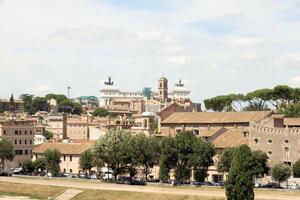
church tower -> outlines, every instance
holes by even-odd
[[[168,80],[164,77],[163,77],[159,79],[158,82],[158,97],[162,102],[166,102],[168,98]]]

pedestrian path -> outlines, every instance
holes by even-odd
[[[82,192],[81,190],[72,189],[68,189],[70,190],[67,190],[63,193],[54,199],[57,200],[69,200],[76,196],[78,194]]]

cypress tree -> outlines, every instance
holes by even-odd
[[[242,145],[236,149],[233,155],[233,159],[229,173],[228,181],[226,183],[226,195],[228,200],[253,200],[254,198],[254,194],[253,190],[254,186],[253,181],[253,159],[252,155],[251,150],[247,145]]]

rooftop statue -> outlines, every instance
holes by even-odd
[[[108,77],[108,82],[105,81],[104,84],[107,85],[113,85],[114,84],[111,78],[112,77]]]
[[[182,82],[181,78],[179,81],[180,82],[174,85],[178,87],[183,87],[184,85]]]

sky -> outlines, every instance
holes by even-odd
[[[168,77],[170,90],[178,80],[182,79],[186,87],[191,90],[192,101],[197,102],[218,95],[233,93],[245,93],[260,88],[270,88],[280,84],[287,84],[294,87],[300,87],[300,0],[150,0],[17,0],[0,0],[0,98],[9,98],[12,93],[17,97],[24,92],[38,96],[50,93],[60,93],[67,94],[67,87],[71,86],[70,97],[85,95],[99,96],[99,91],[107,77],[111,75],[116,87],[123,91],[138,91],[145,87],[151,87],[156,90],[158,79],[162,76]]]

